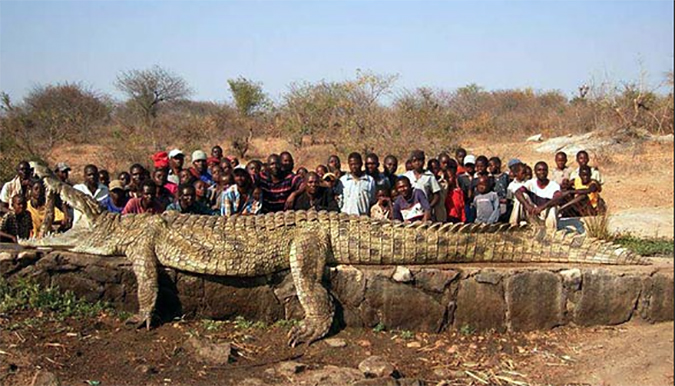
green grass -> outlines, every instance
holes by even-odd
[[[24,310],[38,310],[46,313],[47,318],[60,321],[70,318],[88,318],[97,316],[104,311],[109,310],[109,306],[101,302],[91,303],[76,297],[72,291],[61,292],[57,287],[51,287],[45,288],[29,280],[23,279],[10,283],[0,277],[0,313],[6,314]],[[24,321],[27,327],[36,325],[38,319],[28,318]]]
[[[672,239],[658,238],[642,238],[628,234],[617,235],[613,240],[614,242],[643,256],[653,256],[668,255],[672,256],[674,252],[674,242]]]

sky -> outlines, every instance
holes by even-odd
[[[648,87],[655,88],[673,68],[674,16],[673,0],[610,1],[189,1],[0,1],[0,89],[18,101],[35,86],[75,81],[121,100],[123,96],[113,85],[120,71],[161,66],[184,78],[193,90],[192,100],[219,101],[231,100],[226,80],[241,76],[262,83],[264,91],[277,101],[292,83],[353,80],[358,69],[384,75],[397,75],[396,90],[426,87],[449,90],[475,83],[488,90],[531,88],[538,91],[559,90],[571,97],[581,84],[635,82],[644,78]]]

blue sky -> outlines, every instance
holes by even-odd
[[[184,77],[194,91],[193,99],[218,101],[229,100],[227,79],[243,76],[259,82],[272,97],[278,98],[292,82],[353,79],[358,68],[381,74],[398,74],[397,89],[425,86],[450,90],[475,82],[489,90],[532,87],[537,90],[560,90],[570,96],[581,83],[636,81],[644,70],[651,86],[658,84],[673,67],[673,1],[265,1],[4,1],[0,1],[0,90],[19,100],[34,86],[60,82],[78,82],[121,99],[112,83],[121,70],[148,68],[156,63]]]

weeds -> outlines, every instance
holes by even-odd
[[[275,322],[272,327],[285,328],[291,328],[299,325],[300,321],[295,319],[282,319]]]
[[[399,332],[399,336],[403,339],[406,340],[410,340],[414,338],[415,336],[414,332],[413,332],[409,330],[404,330]]]
[[[672,239],[660,238],[642,238],[629,234],[622,234],[614,237],[614,242],[640,255],[645,256],[659,256],[668,255],[672,256],[674,253],[674,242]]]
[[[465,335],[472,335],[477,331],[475,327],[474,327],[469,324],[465,324],[459,329],[460,334]]]
[[[611,241],[615,236],[610,232],[609,227],[609,214],[606,212],[596,216],[592,216],[584,217],[584,224],[585,230],[587,235],[598,239]]]
[[[377,333],[386,331],[386,326],[381,322],[380,322],[374,327],[373,328],[373,332],[375,332]]]
[[[237,316],[234,321],[234,325],[236,329],[263,329],[267,328],[267,324],[265,322],[259,321],[254,322],[252,321],[247,320],[242,316]]]

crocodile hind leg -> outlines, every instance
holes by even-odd
[[[142,245],[136,245],[129,249],[126,256],[132,261],[132,269],[135,274],[138,288],[137,292],[139,308],[139,313],[127,319],[127,323],[132,323],[139,327],[145,325],[146,329],[150,328],[153,313],[157,298],[158,288],[158,262],[154,251],[150,243],[145,243]]]
[[[305,319],[289,332],[289,345],[293,347],[304,342],[308,344],[321,338],[328,333],[331,326],[334,314],[334,305],[326,289],[322,284],[322,278],[324,271],[328,249],[328,235],[320,230],[308,229],[300,229],[292,241],[290,251],[290,264],[291,272],[299,300],[305,312]]]

